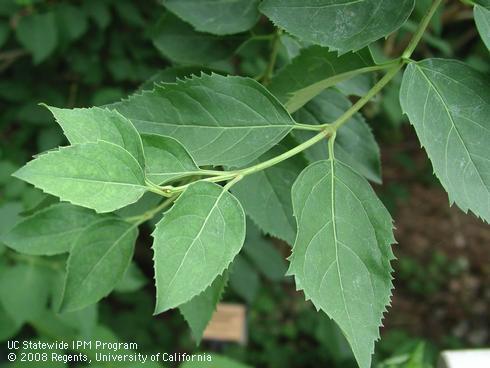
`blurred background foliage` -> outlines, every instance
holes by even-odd
[[[260,77],[268,65],[274,33],[273,25],[257,15],[257,24],[249,31],[222,37],[196,31],[190,25],[166,10],[159,1],[109,0],[0,0],[0,236],[20,218],[57,200],[9,175],[35,154],[66,143],[61,130],[40,102],[59,107],[84,107],[114,102],[141,88],[152,88],[153,83],[210,71]],[[257,229],[250,225],[249,240],[242,255],[234,263],[224,300],[246,304],[248,308],[248,343],[244,345],[206,341],[197,348],[181,315],[176,311],[153,317],[154,295],[149,227],[142,230],[136,251],[135,262],[116,292],[96,306],[68,315],[59,315],[54,310],[62,273],[63,257],[44,257],[14,256],[0,243],[0,339],[68,339],[75,336],[137,342],[143,352],[184,352],[213,351],[245,364],[258,367],[356,367],[350,349],[336,326],[295,291],[293,281],[283,278],[290,247],[276,240],[264,238]],[[465,217],[455,208],[447,209],[447,198],[432,175],[432,168],[401,111],[398,101],[399,78],[363,111],[374,130],[381,147],[384,185],[376,188],[396,220],[398,240],[394,299],[377,346],[374,365],[379,368],[418,368],[434,366],[440,349],[489,345],[490,255],[488,227],[471,217]],[[489,73],[488,53],[475,30],[471,8],[456,1],[448,1],[435,17],[418,52],[423,57],[443,56],[461,59],[483,72]],[[416,8],[409,21],[398,31],[373,46],[372,50],[378,61],[399,55],[431,0],[417,0]],[[284,33],[280,39],[277,64],[279,68],[296,56],[303,45]],[[29,305],[30,296],[20,290],[15,278],[24,276],[25,266],[39,269],[34,280],[19,280],[19,285],[43,295],[47,305]],[[24,321],[13,320],[4,309],[5,295],[14,293],[25,313]],[[364,89],[372,83],[371,77],[363,76],[342,88]],[[6,354],[6,346],[1,343],[0,365]],[[223,366],[232,367],[225,359]]]

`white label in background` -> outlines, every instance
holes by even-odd
[[[476,350],[446,351],[442,352],[439,361],[438,368],[490,368],[490,349],[478,349]]]

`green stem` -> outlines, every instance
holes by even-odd
[[[270,58],[265,72],[263,78],[263,84],[266,85],[269,83],[273,75],[274,69],[276,63],[279,50],[280,42],[280,37],[282,33],[282,29],[278,29],[275,33],[273,38],[272,41],[272,48]]]
[[[405,50],[402,56],[403,59],[409,59],[419,43],[423,36],[435,12],[443,0],[434,0],[434,1],[422,20],[416,32],[413,36],[409,44]]]
[[[309,124],[295,123],[295,124],[292,129],[299,130],[318,131],[320,131],[324,129],[324,125],[316,124]]]
[[[334,132],[330,138],[328,142],[329,159],[331,160],[335,160],[334,149],[334,144],[336,136],[336,132]]]
[[[324,124],[317,126],[321,128],[320,132],[308,140],[287,151],[282,154],[260,163],[247,168],[233,171],[223,171],[222,175],[209,178],[202,179],[202,181],[213,182],[218,182],[230,180],[238,176],[246,176],[268,168],[301,152],[333,134],[357,112],[389,82],[403,66],[403,61],[398,60],[398,64],[392,67],[368,92],[365,96],[360,99],[331,124]],[[188,185],[175,187],[169,186],[160,188],[169,193],[179,193],[186,189]]]
[[[357,112],[368,102],[386,86],[393,78],[403,66],[403,62],[399,61],[395,66],[391,67],[385,75],[370,89],[366,95],[361,98],[354,104],[342,115],[332,124],[335,131],[336,131],[344,124]]]
[[[134,226],[138,226],[143,223],[151,219],[158,213],[162,211],[166,208],[170,206],[176,199],[178,196],[178,194],[174,194],[169,198],[164,201],[159,205],[147,211],[142,214],[137,216],[129,217],[125,218],[125,221],[130,222],[134,222]]]
[[[224,172],[220,170],[199,170],[192,174],[195,175],[204,175],[215,176],[220,175]]]
[[[314,130],[320,130],[320,132],[308,140],[289,150],[273,158],[247,168],[233,171],[224,171],[219,175],[213,177],[202,179],[202,181],[213,182],[220,182],[243,177],[257,172],[266,169],[299,153],[328,137],[335,135],[338,129],[348,121],[356,113],[363,107],[389,83],[406,63],[410,62],[411,55],[420,41],[432,17],[442,0],[435,0],[428,12],[423,19],[417,31],[404,52],[402,57],[384,64],[367,68],[374,68],[371,70],[388,69],[385,75],[361,98],[331,124],[312,125],[296,123],[293,129]],[[166,193],[180,193],[188,187],[188,184],[176,187],[170,186],[159,188]],[[329,144],[329,152],[333,158],[333,140]],[[233,180],[228,184],[236,182]]]
[[[224,186],[224,190],[229,190],[232,186],[243,178],[243,175],[237,175],[236,177],[231,180]]]

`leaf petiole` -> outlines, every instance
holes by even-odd
[[[178,194],[172,196],[164,201],[159,205],[147,211],[140,215],[124,218],[125,221],[134,223],[134,226],[138,226],[144,222],[149,220],[153,218],[156,214],[162,211],[168,207],[177,199],[178,195]]]
[[[422,20],[416,32],[405,50],[402,55],[402,59],[409,59],[419,43],[423,36],[435,12],[443,0],[434,0],[434,1]]]

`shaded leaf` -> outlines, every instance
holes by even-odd
[[[268,239],[264,238],[258,227],[248,220],[245,244],[243,248],[244,253],[261,273],[271,281],[278,281],[284,278],[287,268],[286,262],[284,258]]]
[[[2,47],[8,39],[10,32],[9,24],[6,22],[0,21],[0,47]]]
[[[20,263],[8,268],[0,273],[0,301],[3,307],[9,316],[16,324],[20,324],[38,317],[46,306],[48,301],[50,282],[50,277],[49,270],[34,264]]]
[[[415,128],[421,144],[426,150],[434,168],[435,173],[448,193],[451,203],[455,203],[465,212],[470,210],[488,222],[490,221],[490,144],[490,119],[490,93],[488,88],[490,81],[488,77],[457,61],[438,59],[428,59],[408,66],[404,74],[400,95],[402,108]]]
[[[114,144],[102,141],[95,143],[88,143],[65,147],[45,153],[27,164],[16,172],[14,176],[30,183],[48,193],[59,197],[74,204],[94,209],[98,212],[110,212],[135,202],[143,195],[146,190],[143,170],[136,160],[124,149]]]
[[[209,65],[217,61],[225,59],[232,55],[235,47],[224,43],[221,38],[207,33],[201,33],[196,31],[188,24],[171,14],[166,14],[159,22],[154,32],[152,39],[154,45],[161,54],[175,63],[193,65],[197,64],[204,65]]]
[[[9,315],[1,303],[0,304],[0,327],[1,325],[0,334],[0,342],[4,342],[17,334],[21,326],[22,325]]]
[[[43,61],[53,53],[58,43],[58,36],[55,17],[53,13],[45,13],[43,14],[33,14],[21,17],[16,28],[16,35],[18,40],[33,56],[34,63],[37,64]]]
[[[257,272],[243,256],[237,255],[230,268],[230,286],[234,292],[244,299],[247,303],[252,304],[254,301],[260,285],[260,280]]]
[[[146,283],[147,285],[147,280],[145,276],[142,271],[138,267],[135,262],[131,262],[122,279],[118,283],[115,287],[115,291],[123,293],[127,293],[136,291],[142,288]]]
[[[477,28],[479,33],[487,48],[490,50],[490,9],[485,8],[482,6],[476,5],[474,8],[474,16]]]
[[[89,17],[93,19],[99,28],[104,29],[110,24],[111,20],[111,13],[109,8],[109,4],[103,1],[97,0],[86,0],[81,4],[84,10]]]
[[[157,298],[155,313],[160,313],[185,303],[206,289],[218,275],[222,274],[242,247],[245,236],[245,218],[242,207],[236,198],[219,185],[207,182],[196,182],[189,186],[157,225],[152,235],[154,239],[153,249]]]
[[[367,124],[361,114],[357,113],[348,122],[339,129],[335,143],[334,150],[335,156],[341,161],[347,164],[369,180],[377,183],[381,183],[381,172],[380,151],[369,126]],[[347,110],[351,105],[350,100],[336,90],[330,89],[325,91],[310,102],[295,114],[295,118],[298,122],[312,124],[316,124],[333,122]],[[326,144],[318,144],[305,151],[306,156],[311,162],[328,159],[328,149]],[[312,137],[314,133],[303,131],[295,131],[294,135],[298,140],[304,141]]]
[[[0,205],[0,217],[2,220],[0,223],[0,235],[4,234],[11,230],[20,219],[21,219],[20,214],[24,208],[20,202],[7,202]]]
[[[74,41],[80,38],[87,31],[88,27],[88,22],[86,14],[78,7],[74,6],[70,4],[65,4],[61,3],[55,8],[55,12],[59,26],[59,34],[60,38],[65,39],[69,42]]]
[[[249,366],[241,363],[231,359],[225,356],[214,354],[210,354],[212,360],[208,361],[201,361],[203,362],[195,361],[188,361],[180,365],[180,368],[252,368]]]
[[[287,242],[292,245],[296,234],[295,221],[292,214],[291,191],[291,187],[294,182],[301,171],[306,165],[306,161],[299,155],[277,164],[265,170],[246,176],[232,187],[232,191],[241,202],[247,214],[264,232]],[[286,145],[278,145],[260,157],[255,163],[261,162],[274,157],[288,150]]]
[[[138,234],[137,228],[132,224],[116,219],[107,219],[95,223],[89,226],[81,233],[70,252],[67,264],[67,271],[62,301],[60,309],[64,312],[72,311],[86,307],[97,302],[111,292],[124,275],[128,268],[133,255],[135,241]]]
[[[295,276],[297,287],[303,289],[306,297],[310,299],[317,308],[322,310],[339,325],[350,344],[360,367],[367,368],[371,366],[371,356],[374,350],[374,343],[379,337],[379,328],[384,311],[390,300],[392,286],[390,261],[394,258],[390,245],[395,242],[392,230],[392,219],[366,180],[339,161],[329,160],[316,162],[305,169],[293,186],[292,194],[294,211],[298,225],[298,233],[291,257],[288,273]]]
[[[68,252],[82,231],[90,224],[101,219],[101,216],[90,210],[65,203],[59,203],[44,209],[24,219],[15,225],[1,240],[11,248],[21,253],[36,255],[53,255]]]
[[[197,344],[199,345],[201,341],[203,333],[211,318],[222,295],[228,279],[228,274],[224,273],[223,275],[219,275],[208,288],[207,288],[200,294],[194,297],[189,301],[179,307],[180,310],[183,316],[189,325],[193,336]]]
[[[180,0],[168,0],[163,4],[171,11],[179,17],[193,26],[198,31],[221,35],[232,34],[246,31],[252,27],[258,19],[259,15],[257,7],[260,0],[235,0],[231,1],[221,0],[209,0],[204,2],[201,0],[192,0],[184,2]]]
[[[361,74],[345,80],[337,84],[336,88],[346,96],[357,96],[361,97],[367,94],[374,84],[374,79],[372,74]]]
[[[293,112],[297,110],[328,87],[332,86],[351,77],[361,68],[373,66],[374,62],[370,53],[367,48],[355,53],[350,53],[340,56],[326,48],[318,46],[312,46],[301,50],[299,55],[293,61],[278,72],[276,76],[272,79],[269,89],[285,106],[289,112]]]

